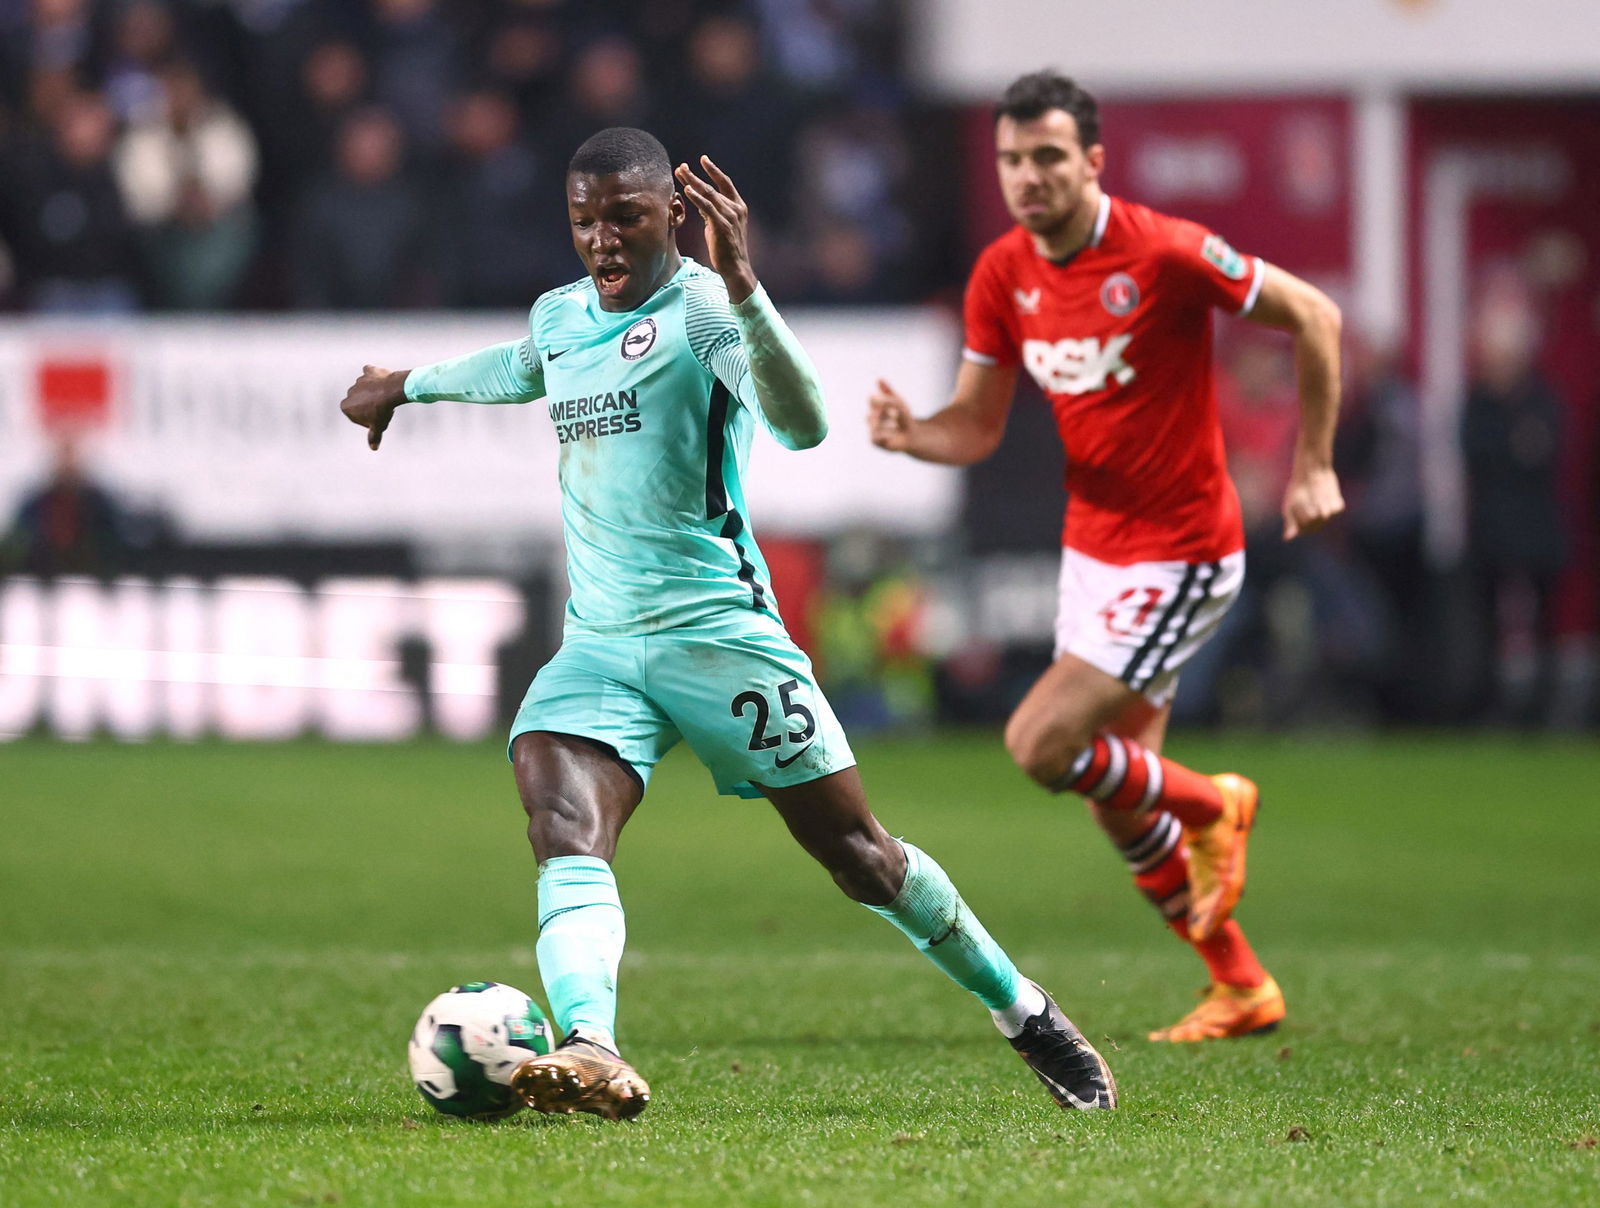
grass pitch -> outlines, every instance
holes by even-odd
[[[1051,988],[1114,1064],[1124,1108],[1086,1116],[1059,1112],[972,1002],[921,961],[894,930],[836,893],[763,805],[717,798],[693,759],[676,755],[662,767],[617,861],[631,939],[622,974],[622,1039],[656,1096],[634,1124],[530,1115],[485,1126],[435,1116],[409,1086],[403,1046],[417,1010],[443,987],[477,977],[507,981],[543,998],[533,960],[533,870],[508,769],[495,748],[0,745],[0,1204],[23,1205],[626,1204],[1253,1204],[1600,1203],[1600,917],[1593,816],[1600,765],[1597,747],[1493,741],[1181,741],[1172,753],[1208,770],[1235,766],[1261,780],[1265,800],[1241,919],[1290,998],[1291,1017],[1275,1036],[1192,1048],[1153,1047],[1142,1035],[1187,1010],[1202,968],[1162,930],[1078,807],[1034,792],[1008,765],[994,735],[862,746],[864,774],[885,823],[935,854],[1025,971]]]

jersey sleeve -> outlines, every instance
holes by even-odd
[[[1017,339],[1011,325],[1011,315],[1006,306],[1006,288],[996,255],[991,248],[981,255],[969,279],[964,299],[964,358],[979,364],[1009,366],[1019,362]]]
[[[747,355],[742,343],[736,321],[729,306],[725,289],[719,280],[713,282],[692,281],[686,288],[684,294],[685,335],[691,351],[699,363],[718,380],[744,405],[760,415],[760,410]]]
[[[486,404],[525,403],[543,397],[545,390],[542,362],[531,335],[518,340],[491,346],[466,354],[413,369],[405,382],[405,394],[410,401],[427,403],[449,400]]]
[[[1171,224],[1165,267],[1176,292],[1198,303],[1242,315],[1248,315],[1259,296],[1266,265],[1259,257],[1238,253],[1220,236],[1195,223],[1175,220]]]

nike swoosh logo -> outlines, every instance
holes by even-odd
[[[1098,1091],[1093,1098],[1085,1100],[1079,1097],[1069,1090],[1063,1089],[1063,1096],[1078,1110],[1096,1110],[1102,1106],[1102,1097]]]
[[[1078,1110],[1095,1110],[1101,1107],[1103,1097],[1101,1092],[1097,1091],[1088,1099],[1081,1098],[1072,1091],[1048,1075],[1039,1076],[1063,1098]]]
[[[786,758],[780,757],[775,760],[775,766],[780,769],[786,768],[792,764],[806,752],[812,744],[808,743],[806,746],[801,748],[793,754]]]
[[[553,361],[564,355],[571,348],[558,351],[551,351],[546,353],[546,360]]]

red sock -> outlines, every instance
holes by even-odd
[[[1267,977],[1236,920],[1229,919],[1208,939],[1198,943],[1189,940],[1187,921],[1189,902],[1188,875],[1188,854],[1178,824],[1170,815],[1160,815],[1142,837],[1122,848],[1138,888],[1161,913],[1172,930],[1192,946],[1205,963],[1213,982],[1229,986],[1250,987],[1261,986]]]
[[[1133,740],[1109,734],[1099,734],[1078,758],[1057,788],[1075,791],[1108,808],[1141,812],[1163,810],[1175,816],[1186,828],[1197,829],[1212,823],[1223,813],[1221,793],[1211,780],[1153,752]]]
[[[1204,961],[1214,982],[1233,987],[1252,988],[1262,985],[1266,979],[1266,974],[1235,919],[1229,918],[1206,941],[1191,944]],[[1187,939],[1187,920],[1181,920],[1172,928]]]

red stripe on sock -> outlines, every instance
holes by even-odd
[[[1188,877],[1187,852],[1181,842],[1166,859],[1152,869],[1134,876],[1135,885],[1159,908],[1162,901],[1180,890],[1186,885]]]
[[[1091,756],[1088,768],[1070,786],[1072,791],[1085,795],[1099,783],[1108,770],[1111,759],[1110,747],[1104,736],[1097,735],[1091,743]]]
[[[1223,806],[1220,791],[1210,778],[1164,757],[1157,756],[1162,772],[1162,790],[1150,807],[1151,811],[1164,810],[1173,814],[1183,826],[1192,830],[1208,825],[1221,815]],[[1122,738],[1128,759],[1128,768],[1122,784],[1100,804],[1118,810],[1136,810],[1142,802],[1148,783],[1148,767],[1145,761],[1145,748],[1131,739]],[[1104,736],[1096,736],[1093,745],[1093,753],[1088,770],[1071,785],[1073,791],[1086,794],[1099,783],[1111,758]]]
[[[1133,810],[1138,808],[1142,802],[1149,784],[1150,774],[1143,747],[1131,740],[1124,739],[1123,743],[1127,752],[1128,768],[1122,784],[1100,803],[1110,808],[1121,810]]]

